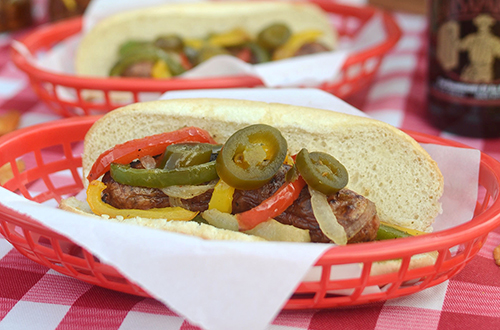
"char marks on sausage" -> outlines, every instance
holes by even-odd
[[[294,55],[295,56],[300,56],[307,55],[329,51],[329,49],[325,46],[320,43],[316,42],[310,42],[312,43],[307,43],[298,49]]]
[[[169,197],[160,190],[155,188],[137,187],[121,184],[113,180],[108,172],[104,176],[102,181],[108,186],[103,192],[102,200],[114,207],[121,209],[138,209],[145,210],[153,208],[161,208],[170,206]]]
[[[283,165],[271,180],[263,186],[257,189],[251,190],[235,190],[233,197],[232,208],[233,213],[241,213],[249,210],[254,207],[258,206],[260,204],[265,200],[270,197],[285,183],[285,179],[286,173],[290,167],[289,165]]]
[[[349,239],[349,243],[365,242],[374,240],[379,226],[379,221],[374,203],[360,195],[348,189],[342,189],[337,193],[328,197],[328,201],[338,221],[344,228],[348,228],[354,221],[361,221],[366,224],[353,236]],[[108,172],[102,179],[107,186],[103,193],[103,201],[117,208],[127,208],[144,209],[165,207],[170,206],[169,198],[162,190],[154,188],[135,187],[117,183],[113,180]],[[311,204],[311,198],[307,187],[305,187],[295,202],[284,212],[275,218],[278,222],[309,230],[311,241],[327,243],[332,242],[322,232],[314,216]],[[233,213],[241,213],[259,205],[266,199],[272,196],[285,182],[286,173],[290,167],[284,164],[272,179],[266,185],[254,190],[235,190],[232,203]],[[191,199],[181,199],[182,206],[189,210],[202,212],[208,209],[208,206],[213,189]]]
[[[150,78],[154,63],[150,61],[142,61],[134,63],[125,69],[121,76],[126,77],[127,77]]]

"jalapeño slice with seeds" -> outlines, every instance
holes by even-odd
[[[297,154],[296,161],[296,165],[299,172],[309,186],[318,191],[326,195],[334,194],[346,186],[348,182],[348,173],[345,167],[334,157],[324,152],[314,152],[310,153],[304,148]]]
[[[268,125],[260,124],[256,124],[244,128],[234,133],[227,141],[223,147],[216,160],[217,172],[220,178],[233,187],[237,189],[246,190],[256,189],[262,186],[270,180],[277,172],[285,160],[287,153],[287,143],[279,130]]]

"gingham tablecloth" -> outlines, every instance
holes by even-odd
[[[18,252],[4,239],[0,237],[0,329],[47,329],[110,329],[198,329],[157,301],[103,289],[57,273],[26,258]],[[410,296],[370,305],[324,310],[282,311],[268,328],[273,330],[382,329],[500,329],[500,267],[495,265],[492,254],[494,247],[500,244],[500,228],[490,234],[485,245],[477,256],[455,277],[441,284]],[[454,139],[481,150],[500,160],[500,139],[490,140],[463,138],[443,133],[429,125],[425,119],[426,55],[426,19],[420,15],[394,14],[403,31],[403,36],[398,44],[385,58],[374,82],[365,90],[352,97],[348,101],[371,116],[399,127]],[[23,112],[21,127],[58,118],[39,100],[29,86],[26,76],[19,72],[9,60],[8,48],[10,40],[23,32],[12,35],[0,34],[0,110],[18,109]]]

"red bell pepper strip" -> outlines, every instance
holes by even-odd
[[[247,211],[235,215],[238,221],[240,231],[250,230],[259,224],[266,221],[271,218],[273,218],[282,213],[297,199],[301,191],[306,184],[300,175],[297,180],[281,186],[272,196],[265,200],[259,205]]]
[[[134,160],[147,155],[157,155],[163,153],[166,147],[171,144],[185,142],[191,142],[210,143],[215,144],[216,142],[207,131],[196,127],[187,127],[175,131],[162,133],[138,139],[131,140],[107,150],[99,156],[93,165],[87,177],[89,182],[98,178],[109,170],[111,163],[128,164]]]
[[[237,53],[236,57],[245,62],[250,63],[252,54],[250,48],[246,47],[245,47]]]
[[[182,67],[186,70],[188,70],[192,69],[193,66],[186,55],[183,53],[179,53],[180,58]]]

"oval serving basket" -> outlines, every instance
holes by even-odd
[[[102,78],[82,77],[48,71],[35,64],[30,55],[42,53],[80,33],[82,26],[82,18],[75,18],[41,27],[20,40],[28,52],[13,47],[11,53],[12,59],[16,66],[28,75],[32,87],[39,97],[56,113],[65,117],[104,113],[127,103],[156,99],[164,92],[172,90],[230,88],[263,86],[263,82],[255,76],[234,76],[199,79],[187,79],[177,78],[165,80],[122,78]],[[316,86],[341,98],[351,95],[366,86],[372,79],[376,73],[384,56],[399,40],[401,32],[393,17],[388,13],[373,7],[358,7],[343,5],[327,0],[309,0],[328,12],[340,38],[352,39],[357,36],[365,25],[376,15],[380,15],[386,36],[383,42],[364,50],[354,53],[348,57],[335,81]],[[121,101],[112,98],[114,94],[120,94]],[[95,96],[88,100],[89,93]]]
[[[381,301],[414,293],[438,284],[454,276],[476,255],[483,245],[489,232],[500,225],[500,163],[487,155],[482,153],[479,180],[479,195],[473,219],[465,224],[443,231],[421,236],[389,241],[358,244],[332,248],[319,259],[313,269],[318,276],[315,280],[302,281],[286,304],[285,309],[327,308]],[[99,116],[69,118],[22,129],[0,138],[0,164],[4,179],[3,188],[19,194],[38,203],[58,203],[62,198],[78,193],[83,187],[81,176],[81,154],[84,135]],[[28,258],[61,273],[95,285],[135,295],[148,296],[142,289],[129,281],[112,267],[101,262],[89,252],[72,242],[70,238],[62,236],[27,217],[0,204],[0,233],[19,251]],[[338,279],[331,276],[332,265],[362,264],[362,271],[358,277]],[[411,256],[433,251],[438,254],[435,265],[409,269]],[[370,274],[374,262],[401,259],[401,265],[391,273],[374,276]],[[468,148],[461,144],[440,138],[413,132],[407,132],[420,142]],[[380,292],[372,293],[363,292],[369,285],[384,288]],[[10,180],[5,175],[8,167],[12,168]],[[57,180],[60,173],[64,173],[64,180]]]

